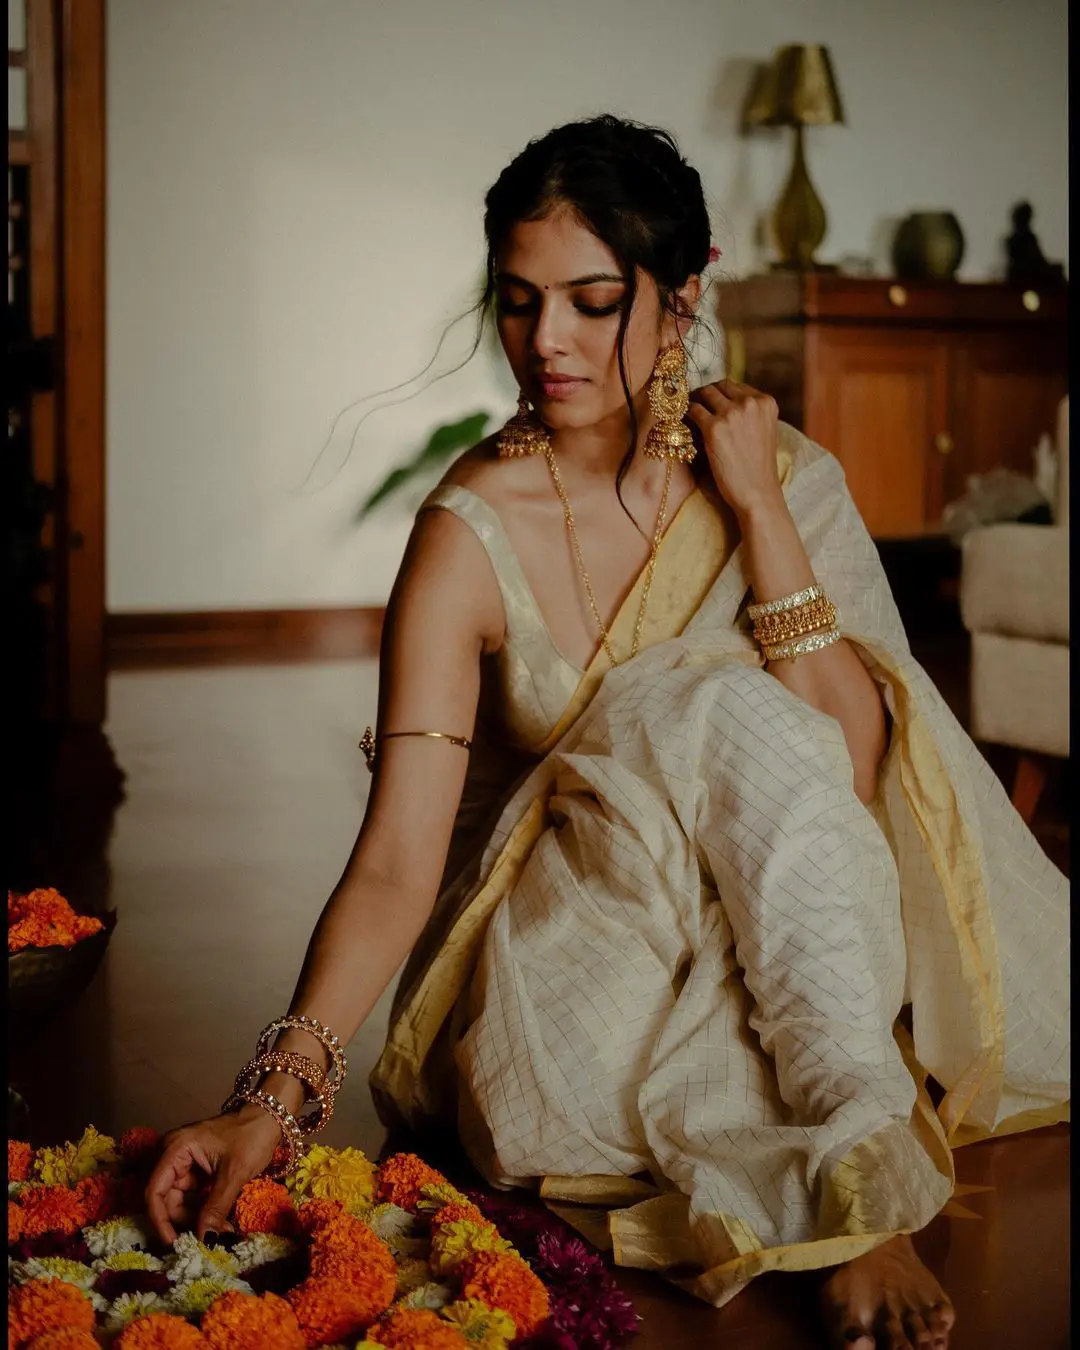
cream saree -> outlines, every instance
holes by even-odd
[[[951,1195],[955,1145],[1068,1118],[1068,890],[911,653],[875,552],[833,458],[791,428],[782,426],[780,464],[785,493],[818,578],[838,606],[842,628],[882,687],[892,718],[892,740],[872,810],[854,796],[850,761],[838,723],[805,705],[764,670],[744,614],[747,590],[739,548],[716,511],[704,512],[659,554],[646,650],[613,671],[595,661],[536,765],[507,802],[483,850],[444,893],[399,987],[386,1046],[370,1082],[386,1124],[454,1123],[472,1160],[493,1184],[537,1186],[547,1202],[623,1264],[651,1268],[718,1306],[764,1270],[830,1266],[929,1222]],[[929,1074],[946,1090],[935,1110],[925,1088]],[[631,592],[614,632],[637,606]]]

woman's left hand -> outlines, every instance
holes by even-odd
[[[763,507],[783,506],[784,501],[777,470],[778,406],[771,396],[734,381],[722,380],[692,391],[687,417],[699,432],[719,491],[738,517],[743,517]]]

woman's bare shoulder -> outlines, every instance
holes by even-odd
[[[537,486],[547,485],[547,469],[542,457],[518,459],[508,459],[499,455],[497,441],[498,433],[494,433],[465,452],[454,461],[442,478],[440,486],[458,486],[466,488],[482,498],[497,511],[502,507],[511,507],[524,496],[530,496]]]

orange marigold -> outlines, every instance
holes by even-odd
[[[260,1177],[246,1183],[241,1190],[235,1205],[234,1216],[238,1228],[244,1234],[269,1233],[288,1238],[295,1234],[297,1218],[294,1203],[285,1186],[271,1179]]]
[[[91,1225],[100,1222],[115,1213],[116,1186],[114,1180],[108,1173],[98,1172],[82,1179],[72,1189],[80,1205],[81,1221],[79,1227]]]
[[[9,1290],[8,1325],[19,1345],[50,1329],[75,1328],[91,1331],[95,1324],[94,1309],[87,1297],[76,1287],[61,1280],[33,1280]]]
[[[199,1330],[181,1317],[163,1313],[154,1313],[139,1317],[129,1323],[113,1346],[113,1350],[208,1350],[208,1342]]]
[[[83,1204],[78,1194],[73,1190],[63,1186],[40,1186],[24,1191],[18,1201],[22,1211],[23,1237],[33,1238],[54,1232],[63,1235],[73,1234],[83,1226]]]
[[[365,1290],[353,1284],[326,1277],[310,1277],[287,1294],[307,1347],[315,1347],[360,1337],[385,1307],[372,1299]]]
[[[319,1198],[303,1202],[297,1212],[297,1222],[300,1232],[309,1237],[315,1237],[321,1228],[347,1215],[343,1205],[338,1201]]]
[[[391,1350],[461,1350],[469,1345],[469,1341],[459,1329],[430,1310],[400,1309],[368,1332],[368,1339]]]
[[[290,1155],[290,1149],[285,1145],[279,1145],[274,1151],[269,1164],[267,1164],[267,1170],[275,1170],[284,1166],[289,1161]]]
[[[286,1300],[270,1292],[257,1296],[231,1291],[216,1298],[202,1318],[200,1330],[213,1350],[305,1350],[305,1341],[292,1308]]]
[[[25,1181],[29,1178],[33,1159],[33,1150],[29,1143],[15,1140],[9,1140],[7,1146],[7,1179],[9,1183]]]
[[[126,1131],[121,1136],[118,1143],[118,1150],[123,1161],[130,1166],[138,1167],[146,1165],[155,1160],[161,1145],[162,1137],[159,1132],[149,1127],[136,1126]]]
[[[548,1290],[520,1256],[487,1252],[480,1252],[467,1259],[461,1270],[462,1285],[459,1296],[462,1300],[477,1299],[489,1307],[503,1310],[512,1318],[521,1337],[531,1335],[550,1312]]]
[[[78,941],[100,930],[103,926],[101,920],[87,916],[78,916],[65,899],[54,889],[40,889],[23,896],[12,896],[9,891],[8,922],[8,951],[16,951],[28,946],[40,947],[57,946],[71,947]]]
[[[100,1343],[94,1334],[81,1328],[67,1327],[47,1330],[25,1343],[25,1350],[100,1350]]]
[[[421,1188],[425,1185],[445,1183],[446,1178],[413,1153],[400,1153],[391,1156],[379,1167],[376,1194],[377,1201],[391,1203],[415,1213]]]
[[[445,1206],[434,1214],[431,1221],[434,1228],[457,1221],[465,1221],[492,1226],[479,1209],[471,1203],[453,1203]]]
[[[24,1236],[24,1216],[22,1208],[16,1201],[9,1200],[7,1204],[7,1241],[9,1245],[16,1243]]]

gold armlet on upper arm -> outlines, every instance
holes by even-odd
[[[467,738],[436,731],[406,731],[381,734],[377,739],[371,727],[367,727],[359,743],[359,747],[364,755],[369,771],[373,771],[376,758],[377,740],[380,741],[398,737],[418,736],[442,739],[468,750],[472,749],[472,741]]]

